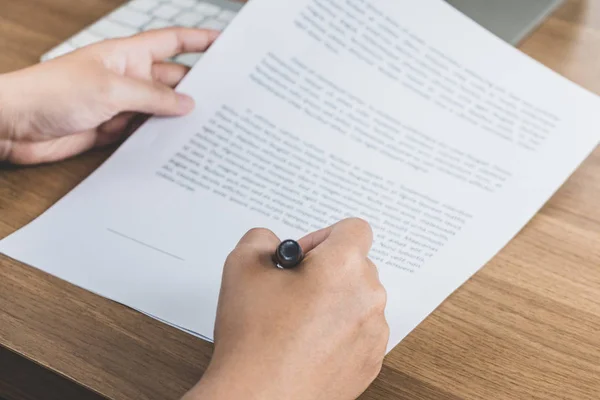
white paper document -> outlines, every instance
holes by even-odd
[[[0,243],[0,250],[7,255],[189,331],[211,339],[224,259],[249,228],[268,227],[282,238],[297,238],[349,216],[363,217],[373,225],[375,240],[371,255],[388,292],[387,315],[391,329],[390,349],[397,344],[446,298],[509,242],[597,145],[600,135],[598,98],[513,49],[440,0],[252,0],[178,88],[196,98],[197,109],[182,119],[151,119],[97,171],[42,216]]]

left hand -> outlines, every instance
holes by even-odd
[[[61,160],[81,153],[89,149],[119,141],[135,127],[140,115],[180,116],[190,112],[194,106],[193,100],[188,96],[176,93],[173,89],[187,73],[189,68],[165,60],[180,53],[205,51],[219,34],[215,31],[180,28],[170,28],[143,33],[129,38],[109,40],[89,46],[59,58],[22,70],[0,76],[0,160],[20,164],[34,164]]]

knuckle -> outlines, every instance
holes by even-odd
[[[244,237],[250,239],[256,238],[271,237],[276,235],[270,230],[265,228],[252,228],[246,233]]]
[[[361,218],[349,218],[345,220],[347,224],[357,231],[372,234],[372,228],[370,224],[365,220]]]
[[[383,337],[382,339],[385,345],[387,346],[391,332],[389,324],[385,318],[384,317],[383,325],[384,323],[383,333]]]
[[[367,262],[369,269],[377,273],[377,277],[379,275],[379,271],[377,266],[368,256],[367,258]]]
[[[359,271],[364,263],[365,259],[364,255],[361,250],[358,246],[353,246],[348,248],[346,252],[343,254],[342,258],[344,262],[344,266],[349,269],[353,269]]]
[[[346,236],[348,243],[353,243],[349,247],[366,257],[368,251],[371,246],[373,238],[373,232],[371,226],[366,220],[358,218],[350,218],[344,220],[339,223],[340,224],[336,230],[339,229],[342,235]]]
[[[91,56],[100,57],[105,54],[110,54],[115,52],[120,44],[122,39],[113,39],[115,38],[97,42],[87,46],[83,47],[77,51]]]
[[[104,41],[98,42],[93,45],[101,48],[102,46],[105,50],[110,51],[114,50],[124,42],[129,39],[125,38],[111,38]]]
[[[385,356],[385,349],[387,346],[390,334],[390,328],[388,323],[384,316],[380,316],[376,323],[376,348],[382,352],[382,357]],[[373,354],[379,354],[376,350]]]
[[[225,263],[225,268],[230,268],[233,266],[237,265],[244,259],[243,256],[238,248],[235,248],[227,257]]]
[[[226,266],[227,265],[235,262],[239,257],[239,250],[236,248],[229,253],[225,261]]]
[[[373,301],[377,309],[381,311],[385,310],[386,304],[387,306],[387,292],[385,288],[380,284],[374,291],[373,297],[374,297]]]
[[[242,238],[238,244],[238,247],[250,246],[252,248],[256,248],[257,246],[262,248],[266,246],[270,247],[274,247],[278,245],[280,241],[279,240],[275,233],[268,229],[264,228],[253,228],[248,231]]]

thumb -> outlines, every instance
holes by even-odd
[[[312,233],[299,240],[299,244],[306,254],[318,248],[327,247],[327,251],[335,251],[344,252],[351,248],[354,249],[362,255],[367,256],[371,248],[373,240],[373,233],[371,227],[368,222],[358,218],[350,218],[341,221],[331,226]]]
[[[190,96],[178,93],[173,89],[159,82],[153,81],[140,80],[131,78],[123,78],[119,86],[120,90],[117,92],[119,105],[122,111],[129,111],[164,116],[174,116],[185,115],[194,109],[194,101]]]

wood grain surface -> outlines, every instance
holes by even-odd
[[[465,284],[388,356],[381,375],[363,399],[600,399],[600,151],[596,151],[530,223],[497,257]],[[211,345],[122,306],[75,287],[42,272],[2,257],[0,261],[0,346],[110,399],[176,399],[199,379],[211,356]],[[0,0],[0,73],[32,65],[46,51],[121,3],[117,0]],[[571,0],[522,45],[522,50],[559,73],[594,92],[600,93],[600,0]],[[0,237],[4,237],[36,217],[100,165],[113,149],[93,152],[62,163],[32,168],[0,168]]]

